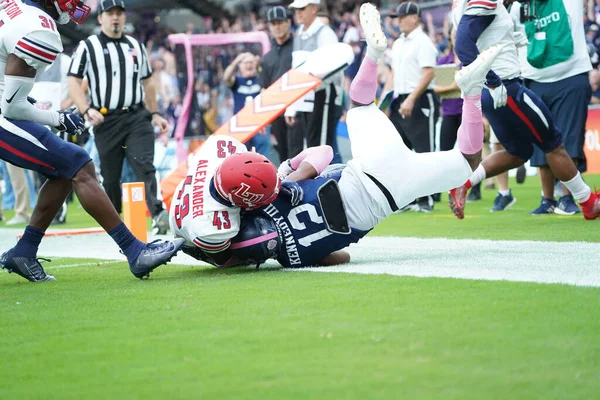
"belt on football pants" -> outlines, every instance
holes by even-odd
[[[365,173],[366,176],[370,178],[381,191],[384,195],[386,198],[392,211],[395,212],[399,210],[399,209],[393,198],[391,194],[384,185],[371,175],[367,173]]]

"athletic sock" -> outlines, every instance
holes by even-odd
[[[458,147],[462,154],[471,155],[478,153],[483,147],[484,134],[481,105],[481,94],[476,95],[465,95],[464,99],[462,115],[462,122],[458,130],[457,137]],[[480,182],[471,182],[475,184]]]
[[[577,172],[577,175],[572,179],[567,182],[562,182],[569,190],[577,201],[581,203],[586,201],[590,198],[591,192],[590,188],[583,180],[579,172]]]
[[[486,172],[481,163],[474,172],[470,179],[471,185],[475,185],[481,182],[486,179]]]
[[[19,256],[35,258],[37,254],[40,243],[45,234],[45,232],[39,230],[29,225],[25,229],[23,235],[16,245],[12,250],[12,253]]]
[[[378,66],[377,61],[366,55],[361,64],[358,72],[351,84],[349,92],[350,97],[354,102],[365,105],[373,103],[375,99],[377,90],[377,70]]]
[[[137,239],[123,223],[121,224],[109,232],[109,234],[117,244],[123,252],[127,258],[129,262],[134,262],[142,251],[145,248],[146,244]]]
[[[499,194],[505,197],[510,195],[511,193],[510,189],[506,190],[499,190]]]

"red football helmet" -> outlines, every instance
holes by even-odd
[[[77,24],[82,24],[86,21],[89,16],[91,12],[91,8],[85,4],[85,0],[54,0],[54,4],[59,14],[59,19],[57,22],[60,24],[65,24],[69,22],[69,20]]]
[[[277,196],[281,186],[281,182],[277,173],[277,169],[267,158],[260,154],[252,152],[229,155],[216,170],[214,180],[216,189],[220,196],[234,204],[244,209],[249,210],[270,204]]]

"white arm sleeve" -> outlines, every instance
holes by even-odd
[[[0,107],[2,111],[2,115],[8,118],[18,120],[35,122],[44,125],[55,127],[59,125],[59,115],[57,111],[43,110],[39,109],[27,101],[27,97],[32,89],[36,79],[16,76],[5,75],[4,80],[5,85]]]

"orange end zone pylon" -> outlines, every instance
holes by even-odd
[[[287,107],[321,84],[321,80],[311,75],[291,69],[278,80],[249,103],[226,123],[217,130],[213,135],[227,135],[233,137],[244,144],[283,113]],[[172,197],[179,183],[185,178],[188,169],[187,162],[182,162],[173,173],[161,181],[161,187],[163,200],[169,210]]]
[[[146,214],[147,210],[145,195],[145,184],[142,182],[134,182],[130,183],[122,183],[123,201],[123,217],[125,225],[126,225],[136,238],[143,242],[147,242]]]

